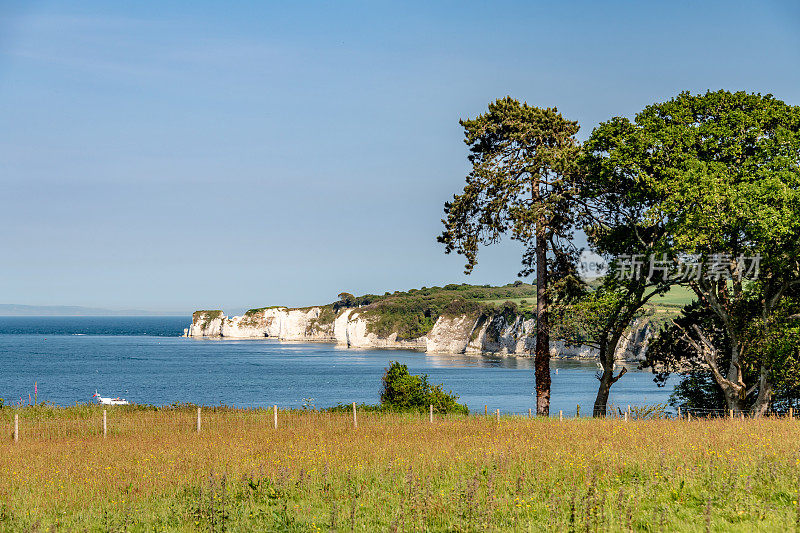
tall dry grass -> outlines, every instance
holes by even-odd
[[[102,409],[93,407],[53,408],[0,409],[0,530],[88,530],[463,531],[676,531],[713,531],[793,530],[799,522],[800,425],[787,419],[674,421],[556,420],[482,417],[437,417],[432,425],[425,416],[360,412],[356,429],[349,413],[280,411],[278,430],[272,428],[272,410],[203,409],[201,433],[196,433],[194,409],[108,408],[108,438],[102,437]],[[14,412],[20,415],[20,441],[15,444],[11,438]]]

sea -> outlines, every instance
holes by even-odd
[[[406,364],[413,374],[428,374],[429,380],[455,393],[473,412],[500,409],[501,413],[526,414],[535,404],[533,359],[516,357],[427,354],[419,351],[388,349],[351,349],[325,343],[283,342],[269,339],[243,340],[181,338],[192,317],[164,317],[0,317],[0,396],[7,405],[26,403],[35,399],[62,406],[90,403],[96,390],[103,396],[124,397],[132,403],[158,405],[182,403],[244,407],[320,408],[353,403],[378,403],[383,372],[393,360]],[[574,416],[579,408],[583,416],[590,415],[597,388],[597,366],[594,362],[553,359],[552,363],[551,416]],[[663,388],[656,385],[652,374],[630,365],[627,373],[613,386],[610,403],[618,408],[666,403],[674,385],[670,380]]]

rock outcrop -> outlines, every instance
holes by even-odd
[[[184,333],[188,337],[262,338],[268,337],[282,340],[336,342],[333,323],[325,323],[319,319],[323,308],[317,307],[298,309],[290,309],[283,307],[262,309],[239,316],[229,317],[208,314],[217,312],[199,311],[194,313],[192,325]]]
[[[183,333],[188,337],[211,337],[241,339],[270,338],[286,341],[331,342],[353,348],[397,348],[421,350],[428,352],[530,356],[535,344],[535,322],[518,316],[510,320],[501,314],[490,315],[480,314],[439,317],[427,335],[412,339],[398,339],[397,333],[382,337],[370,330],[370,318],[362,316],[358,308],[341,309],[337,313],[327,306],[296,309],[277,307],[250,311],[242,316],[226,317],[219,311],[199,311],[194,313],[192,325]],[[620,343],[616,356],[620,360],[637,360],[643,358],[653,331],[650,322],[638,319],[626,333]],[[552,357],[584,359],[596,359],[596,350],[587,346],[568,346],[564,342],[556,340],[550,343]]]

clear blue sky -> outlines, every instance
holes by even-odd
[[[479,114],[491,100],[508,94],[537,106],[555,106],[582,125],[582,139],[599,122],[616,115],[630,116],[647,104],[669,98],[682,90],[731,89],[772,93],[791,104],[800,105],[800,10],[795,2],[444,2],[440,3],[70,2],[3,2],[0,6],[0,218],[2,229],[0,303],[78,305],[174,311],[278,304],[303,305],[332,301],[341,290],[358,294],[455,282],[504,283],[515,280],[520,250],[511,244],[485,251],[473,276],[463,276],[460,256],[446,256],[437,242],[443,202],[462,187],[468,161],[457,119]]]

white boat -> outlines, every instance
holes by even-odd
[[[94,400],[95,398],[99,404],[106,405],[129,405],[129,402],[126,400],[118,397],[116,398],[108,398],[100,396],[98,392],[96,391],[93,396]]]

